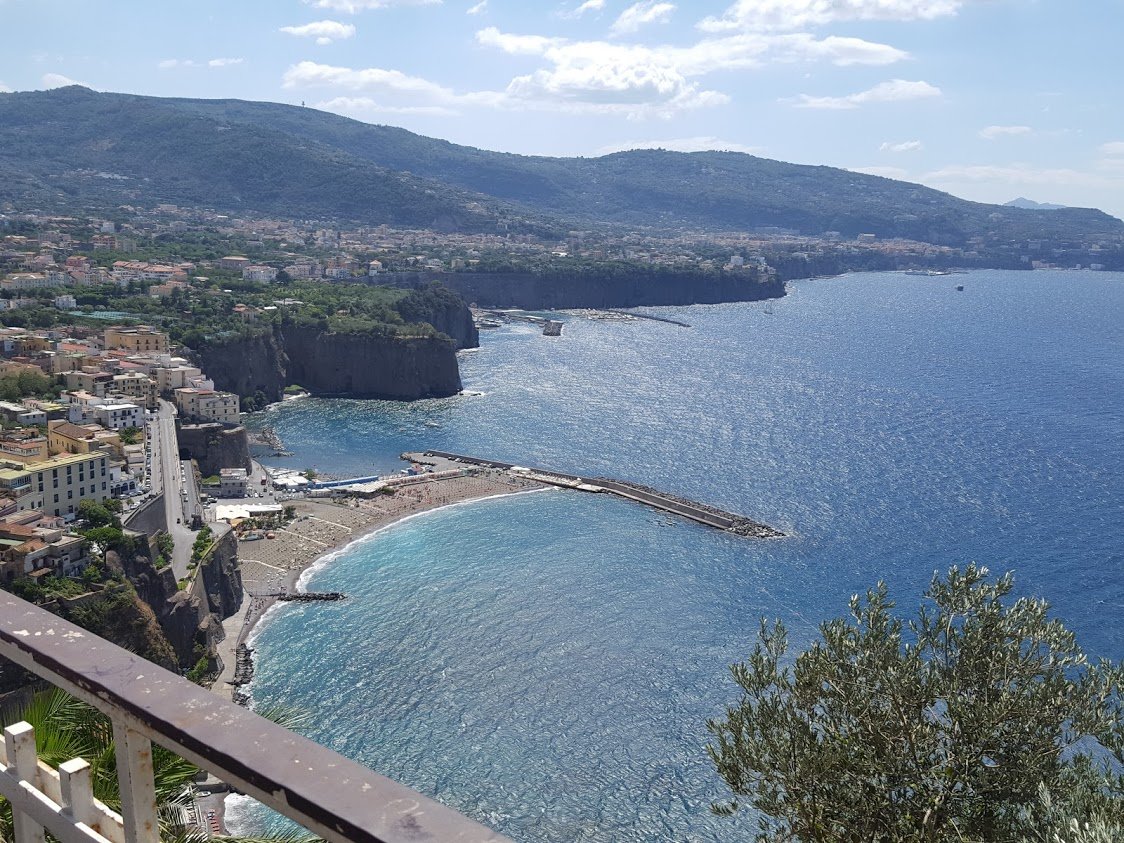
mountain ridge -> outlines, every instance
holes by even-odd
[[[487,151],[422,136],[397,127],[369,124],[306,107],[231,99],[210,100],[99,93],[75,86],[44,92],[0,93],[0,200],[23,204],[38,202],[110,204],[160,202],[302,218],[325,218],[452,231],[508,231],[555,234],[574,228],[609,225],[668,230],[751,231],[774,227],[809,235],[833,231],[849,238],[862,232],[960,247],[975,237],[997,242],[1029,238],[1080,241],[1124,236],[1124,223],[1098,210],[1069,208],[1046,215],[1033,210],[971,202],[926,187],[830,167],[791,164],[734,152],[627,151],[591,158],[556,158]]]

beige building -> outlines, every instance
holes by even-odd
[[[12,461],[0,461],[0,489],[16,500],[19,510],[35,510],[58,516],[68,516],[77,513],[80,502],[89,499],[99,503],[110,497],[109,484],[108,456],[101,451],[87,454],[66,454],[27,466]]]
[[[41,435],[37,427],[28,429],[8,431],[0,435],[0,459],[10,460],[26,464],[44,461],[49,457],[48,446],[48,438]]]
[[[235,424],[240,420],[239,400],[236,394],[203,389],[183,388],[174,390],[175,401],[177,408],[182,415],[194,419]]]
[[[67,391],[84,392],[97,397],[104,398],[109,387],[113,381],[113,375],[107,372],[70,371],[65,374],[64,379]]]
[[[114,327],[106,329],[104,335],[105,349],[123,348],[136,353],[148,352],[167,353],[169,346],[168,335],[163,332],[155,331],[146,326],[135,326],[133,327]]]
[[[203,377],[202,372],[199,368],[185,365],[156,368],[154,374],[157,380],[157,388],[160,393],[173,392],[178,389],[187,387],[189,383]]]
[[[50,421],[48,425],[48,444],[50,452],[58,455],[75,454],[85,454],[103,450],[111,450],[119,454],[123,454],[123,446],[118,432],[108,430],[98,425],[78,425],[65,421]]]
[[[158,390],[156,382],[143,373],[136,372],[112,376],[111,393],[122,395],[134,399],[134,402],[148,410],[155,410],[158,405]]]

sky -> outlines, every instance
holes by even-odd
[[[477,147],[526,154],[593,156],[636,147],[734,150],[798,163],[836,166],[916,182],[979,201],[1002,202],[1021,196],[1038,201],[1102,209],[1124,218],[1124,124],[1119,37],[1124,28],[1123,0],[226,0],[0,0],[0,91],[45,89],[76,82],[98,90],[161,96],[249,99],[300,104]]]

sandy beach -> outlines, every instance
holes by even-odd
[[[211,688],[229,700],[238,687],[231,684],[235,672],[237,647],[247,641],[254,627],[276,601],[276,596],[280,591],[295,592],[301,574],[322,558],[371,533],[412,515],[461,502],[543,488],[541,483],[492,469],[481,469],[462,477],[435,479],[398,489],[394,494],[363,498],[304,499],[287,502],[296,508],[296,517],[286,527],[273,531],[276,538],[239,542],[238,550],[245,596],[239,611],[223,622],[226,637],[217,650],[224,667]]]

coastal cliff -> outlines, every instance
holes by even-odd
[[[723,273],[699,273],[662,271],[638,268],[613,274],[601,272],[468,272],[446,273],[387,273],[379,276],[379,282],[407,288],[423,287],[438,279],[468,302],[486,307],[513,307],[525,309],[606,308],[646,306],[703,304],[757,300],[784,296],[784,283],[773,278],[760,278],[753,272]]]
[[[288,361],[285,382],[299,384],[314,394],[404,400],[454,395],[462,388],[455,352],[457,347],[451,340],[440,337],[403,338],[322,332],[314,328],[291,326],[283,329],[284,345]]]
[[[180,451],[198,463],[200,472],[203,476],[218,475],[223,468],[241,468],[252,471],[248,434],[244,426],[228,426],[218,423],[177,424],[177,441]]]
[[[440,332],[451,338],[458,350],[479,347],[479,334],[470,311],[462,297],[443,284],[434,281],[423,288],[413,290],[397,303],[395,308],[408,323],[427,323]]]
[[[174,654],[175,662],[184,669],[194,666],[202,654],[212,654],[216,645],[223,637],[221,621],[236,612],[242,601],[243,593],[241,574],[237,559],[237,543],[233,533],[229,531],[216,541],[212,550],[200,563],[199,569],[187,590],[180,590],[170,567],[157,570],[149,557],[142,553],[109,551],[106,562],[111,569],[123,572],[135,589],[138,601],[153,617],[147,635],[160,646],[158,652]]]
[[[272,332],[264,331],[260,333],[241,336],[235,339],[204,343],[194,349],[199,359],[200,366],[215,382],[217,388],[243,396],[252,396],[261,391],[272,402],[279,401],[286,383],[285,372],[287,361],[283,345]]]
[[[201,366],[215,382],[216,387],[245,397],[260,394],[272,403],[281,400],[285,386],[298,385],[314,394],[403,400],[454,395],[462,388],[455,351],[478,346],[480,340],[470,312],[461,299],[445,289],[440,296],[427,289],[424,295],[407,294],[399,306],[407,323],[426,323],[445,336],[402,336],[372,332],[337,332],[315,324],[286,322],[274,328],[204,343],[196,349]]]

